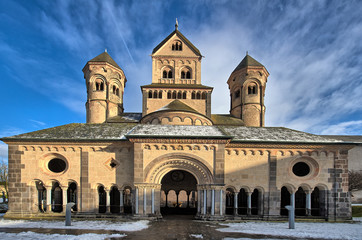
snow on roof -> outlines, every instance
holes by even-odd
[[[131,132],[126,135],[129,137],[180,137],[203,138],[231,138],[223,132],[216,126],[197,126],[191,125],[187,126],[183,125],[160,125],[140,124],[135,127]]]
[[[228,134],[234,137],[232,141],[253,142],[284,142],[317,143],[341,143],[344,142],[340,140],[327,138],[320,136],[304,132],[294,130],[282,127],[256,127],[234,126],[220,126],[220,128]]]

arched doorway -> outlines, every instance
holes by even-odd
[[[233,215],[234,213],[234,194],[235,194],[233,189],[231,188],[227,188],[226,191],[226,199],[225,206],[226,204],[225,214],[228,215]]]
[[[288,210],[285,207],[285,206],[290,205],[290,194],[288,190],[284,185],[281,189],[281,194],[280,211],[280,215],[285,216],[289,215],[288,214]]]
[[[105,213],[106,211],[106,198],[107,200],[106,192],[103,186],[99,186],[98,189],[98,198],[99,210],[98,208],[99,213]]]
[[[58,182],[55,182],[53,185],[51,193],[52,205],[52,211],[55,212],[62,212],[63,208],[63,199],[62,190]]]
[[[73,202],[74,203],[76,204],[71,208],[75,211],[77,211],[77,186],[75,182],[70,182],[67,191],[67,203]]]
[[[120,192],[116,186],[114,186],[111,188],[110,195],[110,212],[113,213],[120,213]]]
[[[197,181],[195,177],[190,173],[186,171],[182,170],[172,170],[163,177],[161,181],[161,197],[160,201],[161,213],[162,215],[177,214],[189,215],[190,214],[197,214]]]

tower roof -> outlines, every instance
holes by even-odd
[[[117,63],[113,60],[109,54],[106,51],[104,52],[92,59],[88,61],[88,63],[91,62],[106,62],[117,68],[121,69]]]
[[[179,38],[189,46],[197,55],[202,56],[200,52],[180,31],[179,32],[176,26],[176,29],[169,35],[159,44],[154,48],[152,54],[153,54],[159,50],[170,38],[176,34]]]
[[[262,67],[266,68],[263,65],[249,55],[247,54],[244,58],[234,70],[233,72],[237,71],[246,67],[252,66],[257,67]]]

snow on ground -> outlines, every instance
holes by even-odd
[[[148,228],[149,221],[145,220],[130,222],[123,222],[101,221],[72,221],[71,226],[65,226],[65,221],[40,221],[18,220],[8,220],[1,218],[0,221],[0,227],[9,228],[44,228],[53,229],[51,228],[58,229],[82,229],[103,230],[128,231],[139,231]]]
[[[31,232],[23,232],[19,233],[0,233],[0,239],[6,239],[27,240],[56,240],[60,239],[73,240],[87,240],[91,239],[94,240],[100,240],[114,238],[121,238],[127,236],[124,234],[110,234],[112,235],[104,234],[90,234],[74,235],[52,234],[43,234]]]
[[[190,237],[198,239],[203,239],[203,235],[201,234],[190,234]]]
[[[301,222],[295,222],[295,229],[289,229],[288,222],[249,222],[235,223],[219,224],[229,228],[221,228],[216,230],[223,232],[239,232],[253,234],[261,234],[273,236],[291,237],[310,238],[338,239],[362,239],[362,218],[354,218],[355,223],[323,223]]]

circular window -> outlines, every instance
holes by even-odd
[[[292,169],[293,172],[296,176],[301,177],[307,176],[310,172],[311,171],[309,165],[307,163],[303,162],[298,162],[295,164],[294,165]]]
[[[64,171],[66,168],[66,162],[64,160],[57,158],[55,158],[51,160],[48,163],[48,169],[53,172],[55,173],[59,173]]]

